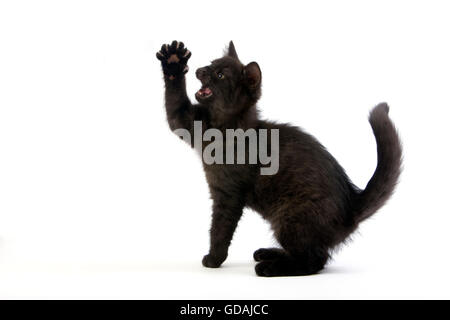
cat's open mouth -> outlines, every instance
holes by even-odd
[[[198,90],[196,94],[197,98],[204,99],[211,97],[213,94],[210,88],[205,86]]]

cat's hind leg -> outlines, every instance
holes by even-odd
[[[285,276],[298,276],[315,274],[323,269],[329,257],[327,246],[320,242],[320,238],[313,234],[308,234],[304,222],[298,223],[290,223],[275,226],[275,236],[283,249],[263,249],[257,250],[254,254],[255,260],[260,261],[255,267],[257,275],[266,277]]]
[[[276,258],[271,260],[263,260],[256,265],[255,270],[258,276],[270,277],[283,276],[301,276],[314,274],[322,270],[329,256],[312,254],[294,255],[287,254],[280,255]]]

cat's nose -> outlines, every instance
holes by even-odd
[[[206,80],[207,74],[207,68],[205,67],[201,68],[200,68],[196,70],[196,77],[200,80]]]

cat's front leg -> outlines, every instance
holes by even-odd
[[[243,211],[243,206],[233,203],[233,200],[225,202],[214,200],[211,229],[210,230],[210,253],[204,256],[202,263],[205,267],[216,268],[220,266],[226,259],[228,255],[228,251],[233,235]]]
[[[187,95],[186,90],[185,75],[188,71],[187,63],[192,53],[186,48],[182,42],[174,41],[170,44],[164,44],[159,52],[156,53],[156,57],[160,60],[164,76],[166,90],[165,91],[165,103],[168,122],[171,129],[174,130],[180,128],[191,129],[194,118],[194,111],[191,103]]]

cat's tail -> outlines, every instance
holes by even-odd
[[[358,199],[356,205],[355,221],[358,223],[368,218],[376,212],[379,208],[383,206],[393,193],[400,175],[402,166],[402,148],[400,139],[396,129],[393,123],[388,116],[389,106],[385,103],[380,103],[370,112],[369,121],[376,139],[378,160],[377,166],[373,176],[368,183],[365,189],[358,194]]]

